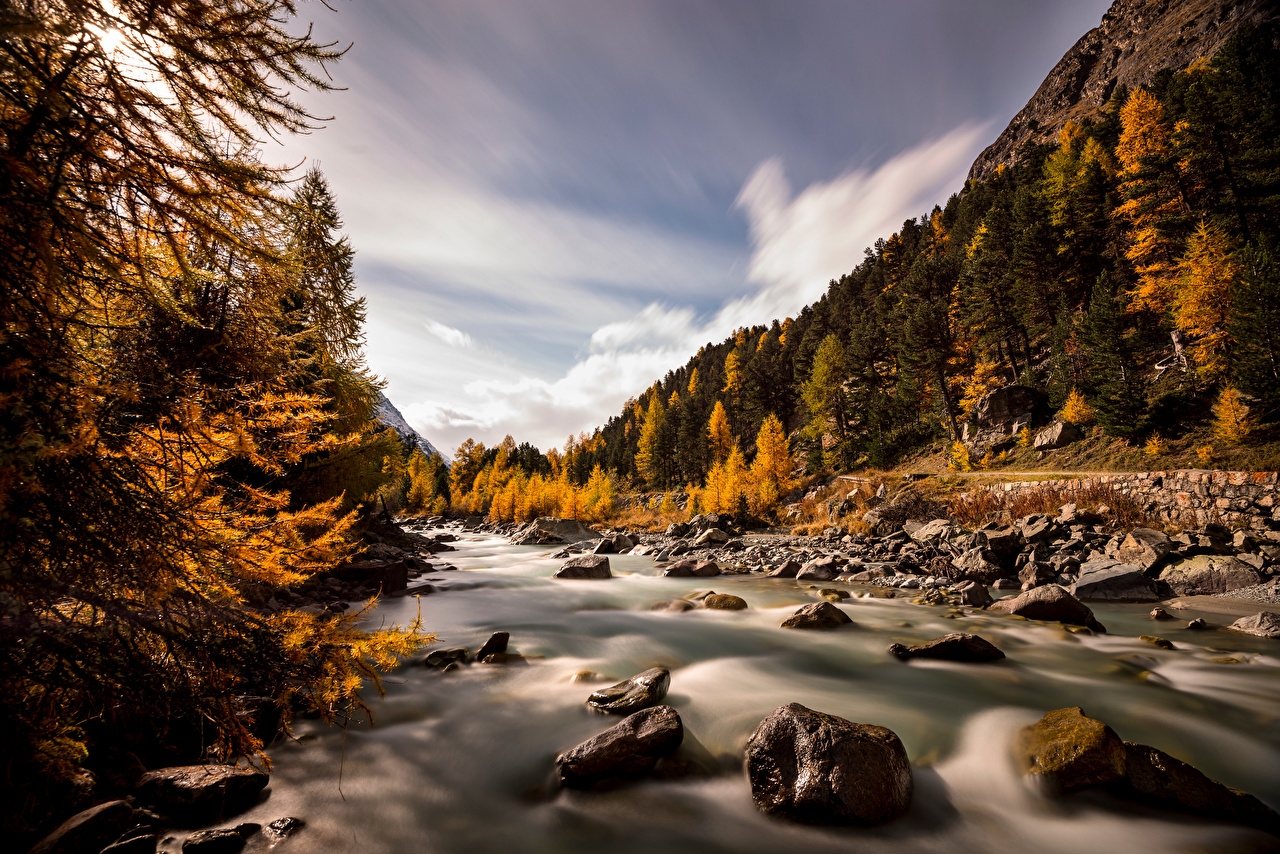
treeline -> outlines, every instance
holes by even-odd
[[[360,547],[361,510],[398,494],[406,477],[402,443],[370,420],[379,385],[361,361],[363,301],[355,297],[351,248],[341,235],[337,208],[320,171],[293,175],[263,163],[260,139],[309,129],[316,121],[287,95],[299,88],[328,89],[327,69],[341,54],[298,28],[292,0],[247,3],[51,0],[7,5],[0,26],[0,554],[0,774],[4,781],[0,823],[16,841],[87,801],[124,791],[147,766],[259,755],[259,724],[307,710],[339,720],[360,708],[360,685],[423,641],[415,626],[369,633],[357,628],[356,618],[265,608],[273,594],[344,562]]]
[[[663,490],[707,483],[736,445],[750,464],[762,425],[776,416],[810,471],[889,465],[933,443],[956,443],[969,410],[985,392],[1016,382],[1042,390],[1051,406],[1082,422],[1096,418],[1107,433],[1159,445],[1216,418],[1220,437],[1239,441],[1258,425],[1274,421],[1280,405],[1280,33],[1273,27],[1240,31],[1210,60],[1159,74],[1147,88],[1115,92],[1100,116],[1064,127],[1057,141],[977,184],[868,249],[863,262],[794,318],[738,331],[720,344],[707,344],[684,366],[668,374],[589,438],[576,440],[575,477],[597,465],[625,486]]]

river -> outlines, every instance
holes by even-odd
[[[284,815],[301,816],[308,826],[280,847],[321,852],[503,852],[899,852],[1117,852],[1247,852],[1280,850],[1280,841],[1253,830],[1164,814],[1091,793],[1058,802],[1043,797],[1016,773],[1008,748],[1017,729],[1050,709],[1074,704],[1111,725],[1124,738],[1158,746],[1226,783],[1280,807],[1280,644],[1226,631],[1194,632],[1146,618],[1150,605],[1099,605],[1094,608],[1108,635],[1071,634],[1060,627],[978,612],[948,620],[946,607],[914,605],[905,599],[855,598],[868,588],[828,582],[856,593],[840,606],[857,624],[832,632],[782,630],[777,624],[816,595],[801,581],[738,576],[697,579],[664,579],[649,556],[612,556],[613,580],[565,581],[550,578],[559,565],[547,547],[513,546],[495,536],[466,533],[444,557],[459,569],[427,579],[443,588],[437,595],[386,600],[369,619],[374,624],[410,621],[417,610],[444,646],[478,647],[495,630],[510,631],[512,651],[538,657],[526,665],[473,665],[449,674],[407,664],[388,677],[385,697],[373,699],[375,725],[352,725],[347,732],[300,720],[293,740],[273,745],[270,796],[241,820],[264,823]],[[915,792],[910,813],[888,826],[867,830],[806,827],[767,817],[755,809],[741,761],[746,738],[770,710],[789,702],[894,730],[914,763]],[[582,705],[590,691],[655,665],[672,669],[669,702],[683,718],[688,746],[705,750],[723,770],[710,778],[644,782],[603,793],[554,791],[554,756],[619,720],[590,712]],[[891,642],[917,643],[957,629],[977,632],[1008,653],[995,665],[899,662],[884,651]],[[739,595],[750,604],[747,611],[651,612],[651,604],[707,588]],[[1178,648],[1163,651],[1137,638],[1157,630]],[[574,674],[585,670],[608,676],[608,681],[574,682]]]

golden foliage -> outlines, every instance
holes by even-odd
[[[1213,432],[1215,436],[1225,441],[1233,443],[1243,441],[1252,430],[1254,425],[1249,406],[1245,403],[1243,395],[1232,386],[1224,386],[1212,408],[1214,416]]]
[[[948,457],[948,468],[953,471],[957,471],[968,472],[973,470],[974,464],[968,446],[960,441],[954,441],[950,447]]]
[[[1059,413],[1059,417],[1064,421],[1079,426],[1085,426],[1096,422],[1096,412],[1078,389],[1072,389]]]
[[[967,417],[972,408],[976,405],[981,398],[989,392],[1005,384],[1002,370],[999,364],[993,360],[986,358],[978,358],[972,373],[964,383],[963,395],[960,401],[960,406],[963,417]]]
[[[661,465],[659,443],[660,433],[665,417],[665,411],[657,388],[650,394],[650,402],[641,427],[635,461],[637,471],[642,479],[650,484],[656,484],[661,472]]]
[[[710,415],[708,425],[708,434],[712,455],[713,464],[720,464],[727,460],[736,444],[731,433],[726,411],[722,402],[717,400]]]
[[[1188,241],[1185,254],[1179,259],[1176,292],[1172,307],[1175,324],[1191,338],[1190,353],[1204,374],[1211,379],[1220,376],[1227,369],[1226,356],[1229,339],[1226,324],[1230,311],[1233,285],[1240,271],[1233,257],[1229,237],[1221,230],[1202,222]]]
[[[1144,445],[1144,453],[1150,457],[1159,457],[1169,452],[1169,446],[1166,440],[1165,440],[1158,435],[1154,435],[1148,439]]]

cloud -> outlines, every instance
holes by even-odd
[[[473,341],[467,333],[434,320],[426,320],[423,325],[429,333],[447,344],[457,347],[473,347]]]

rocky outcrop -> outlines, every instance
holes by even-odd
[[[1060,586],[1049,584],[1026,591],[1017,596],[1000,599],[989,606],[988,611],[1006,613],[1036,620],[1053,621],[1083,626],[1098,632],[1105,632],[1105,628],[1096,620],[1090,609]]]
[[[970,411],[968,420],[963,425],[962,440],[980,453],[995,452],[1012,448],[1020,431],[1031,426],[1042,417],[1047,408],[1044,398],[1035,388],[1019,385],[1010,385],[993,390],[982,396]]]
[[[1196,555],[1170,564],[1160,572],[1159,579],[1180,596],[1224,593],[1256,585],[1263,581],[1262,576],[1252,567],[1242,561],[1232,557],[1211,555]]]
[[[1258,614],[1238,619],[1227,628],[1231,630],[1267,638],[1280,639],[1280,614],[1264,611]]]
[[[554,578],[567,579],[607,579],[612,577],[608,556],[598,555],[584,555],[567,560],[555,574]]]
[[[1166,0],[1117,0],[1103,17],[1100,26],[1083,35],[1053,68],[1025,107],[1016,115],[994,143],[979,156],[971,168],[968,178],[980,181],[990,176],[999,164],[1014,165],[1038,144],[1052,143],[1067,120],[1078,121],[1098,113],[1120,85],[1132,89],[1149,82],[1162,68],[1182,68],[1197,58],[1210,56],[1243,24],[1276,18],[1276,5],[1268,0],[1183,0],[1171,3]]]
[[[903,661],[916,658],[971,663],[984,663],[1004,659],[1005,655],[999,648],[977,635],[964,632],[953,632],[919,645],[907,646],[896,643],[891,645],[888,649],[889,654]]]
[[[754,731],[747,742],[747,771],[754,801],[762,811],[805,823],[875,825],[890,821],[906,812],[914,789],[910,764],[903,744],[893,732],[882,727],[853,722],[792,703],[774,710]]]
[[[853,622],[844,612],[830,603],[824,601],[809,605],[803,606],[781,624],[782,628],[803,629],[833,629]]]
[[[166,768],[148,772],[141,777],[135,789],[135,796],[139,804],[177,823],[192,826],[208,824],[243,811],[252,806],[269,779],[268,774],[255,768],[223,765],[197,765]]]
[[[1037,432],[1034,438],[1034,450],[1043,451],[1057,450],[1083,438],[1083,434],[1074,424],[1060,420],[1056,420]]]
[[[591,708],[601,712],[626,715],[659,704],[666,695],[670,684],[670,673],[666,667],[653,667],[631,678],[592,693],[586,702]]]
[[[1155,601],[1164,598],[1154,589],[1140,567],[1101,558],[1083,564],[1080,568],[1079,578],[1072,587],[1072,593],[1081,600],[1094,600],[1134,602]]]
[[[529,523],[510,539],[513,545],[535,545],[568,544],[601,538],[599,533],[574,520],[551,517],[541,517]]]
[[[669,706],[657,706],[634,713],[610,728],[557,757],[556,766],[561,785],[571,788],[589,789],[616,781],[638,778],[650,773],[662,758],[672,755],[681,745],[684,735],[682,722],[676,710]]]

